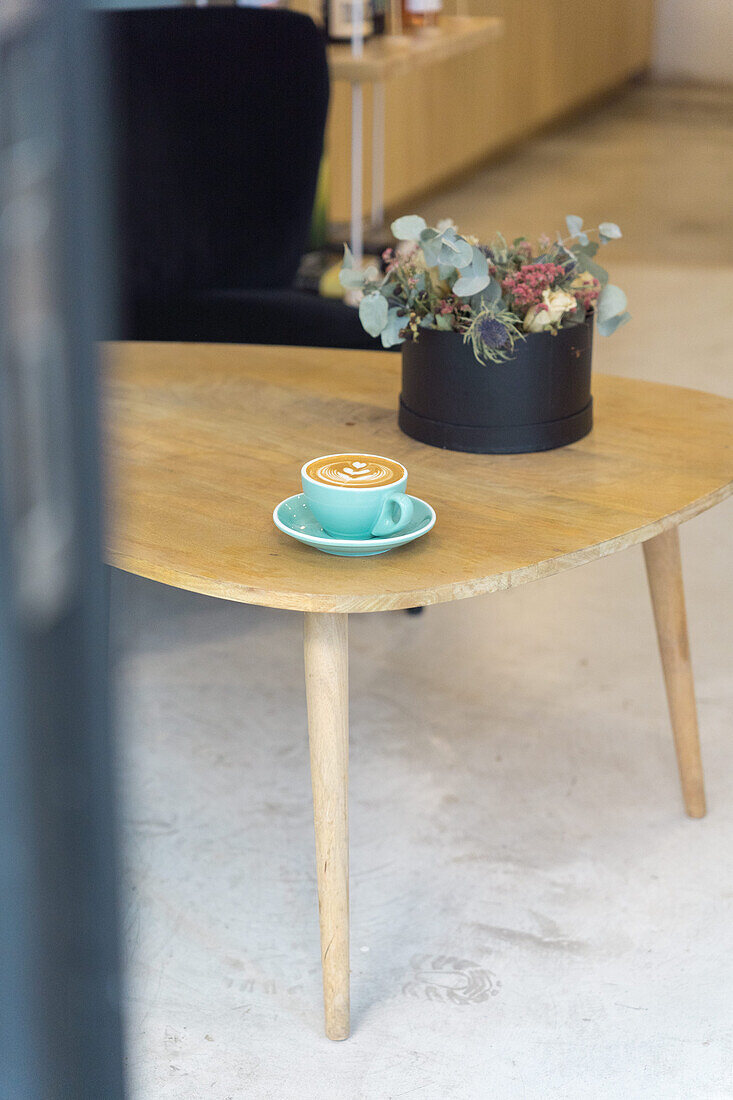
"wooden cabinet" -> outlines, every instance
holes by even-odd
[[[469,52],[386,80],[385,198],[388,207],[402,207],[508,145],[646,69],[650,63],[654,0],[585,0],[581,6],[570,6],[557,0],[446,0],[446,12],[454,13],[458,1],[462,14],[500,16],[504,21],[504,35]],[[330,179],[330,220],[337,223],[348,222],[350,194],[350,86],[338,79],[333,82],[328,132]],[[365,154],[364,213],[370,210],[370,182],[371,88],[364,85]]]

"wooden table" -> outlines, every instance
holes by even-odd
[[[305,612],[305,663],[327,1036],[341,1040],[349,1034],[348,863],[347,774],[348,738],[347,615],[426,605],[504,589],[562,571],[639,543],[643,544],[685,805],[691,817],[704,816],[705,802],[679,554],[677,525],[723,500],[733,490],[733,401],[697,391],[601,375],[594,377],[596,425],[589,437],[569,447],[534,455],[482,456],[436,450],[411,440],[396,428],[400,358],[389,353],[224,345],[122,344],[107,346],[107,423],[110,493],[108,559],[113,566],[181,588],[241,602]],[[280,534],[271,521],[273,505],[299,489],[300,463],[317,454],[362,451],[392,455],[409,467],[409,489],[437,509],[437,525],[427,537],[385,556],[351,560],[325,556]]]

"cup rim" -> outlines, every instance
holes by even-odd
[[[395,487],[401,483],[408,475],[407,469],[401,461],[390,457],[369,452],[355,452],[341,452],[316,456],[306,461],[301,468],[301,477],[309,483],[321,487],[337,489],[346,489],[350,491],[367,492],[384,491],[388,489],[396,491]],[[350,454],[361,454],[365,457],[380,459],[392,463],[398,464],[403,469],[403,475],[398,481],[376,486],[350,486],[330,485],[316,480],[306,473],[306,469],[310,464],[321,459],[346,457]]]

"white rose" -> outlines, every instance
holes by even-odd
[[[562,290],[552,290],[546,289],[542,296],[542,303],[531,307],[525,317],[523,324],[525,331],[534,332],[542,332],[559,323],[565,313],[572,312],[577,308],[576,299],[570,294]]]
[[[543,293],[543,301],[547,307],[548,312],[552,323],[558,323],[565,313],[575,311],[577,304],[575,297],[571,294],[562,290],[557,290],[553,291],[545,290]]]
[[[524,318],[523,325],[526,332],[542,332],[549,328],[551,323],[545,305],[533,305],[528,311]]]

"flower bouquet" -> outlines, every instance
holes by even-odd
[[[547,449],[580,439],[591,427],[590,367],[594,319],[601,335],[609,335],[629,320],[624,292],[612,284],[595,258],[600,245],[622,236],[616,224],[604,221],[596,230],[584,230],[581,217],[567,217],[568,237],[541,237],[535,246],[524,236],[509,244],[500,234],[488,245],[459,234],[451,221],[430,229],[418,215],[396,219],[391,228],[399,244],[383,254],[384,270],[357,270],[347,247],[340,276],[342,285],[360,294],[359,313],[364,328],[387,348],[403,343],[403,380],[399,424],[409,435],[438,446],[487,452]]]

